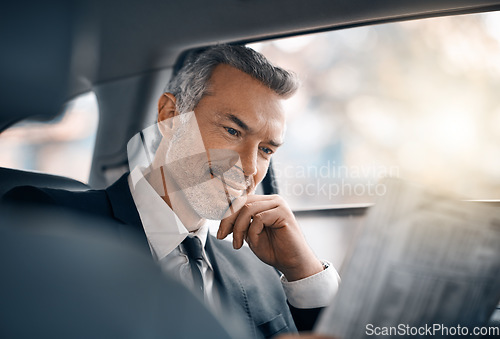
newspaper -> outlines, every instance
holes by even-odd
[[[366,222],[347,264],[339,291],[331,305],[323,311],[315,329],[316,333],[335,336],[339,338],[352,339],[374,336],[386,337],[397,336],[425,336],[429,335],[444,336],[471,334],[471,326],[484,326],[500,299],[500,207],[494,204],[455,200],[425,191],[416,186],[397,179],[385,179],[387,193],[369,210]]]

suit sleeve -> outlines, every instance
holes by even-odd
[[[289,308],[293,319],[298,331],[300,332],[305,331],[312,331],[320,313],[323,309],[323,307],[318,308],[302,309],[296,308],[288,303]]]

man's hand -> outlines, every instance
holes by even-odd
[[[321,272],[323,268],[321,263],[316,257],[308,245],[291,210],[283,199],[277,195],[247,195],[245,205],[237,212],[221,221],[217,235],[217,239],[224,239],[228,234],[233,233],[233,247],[237,249],[241,248],[245,239],[250,248],[261,261],[273,266],[283,273],[288,281],[295,281]]]

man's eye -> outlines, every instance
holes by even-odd
[[[226,131],[230,134],[234,136],[238,136],[239,134],[240,133],[236,130],[232,128],[226,127],[225,126]]]
[[[261,147],[261,150],[265,153],[269,155],[273,154],[274,153],[273,150],[270,149],[266,147]]]

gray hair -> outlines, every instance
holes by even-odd
[[[220,64],[225,64],[233,67],[249,75],[263,84],[272,90],[281,97],[287,98],[294,94],[299,85],[298,79],[294,73],[273,65],[261,54],[248,47],[236,45],[219,45],[209,48],[197,55],[192,55],[188,57],[184,64],[177,74],[172,78],[165,88],[165,92],[171,92],[176,98],[176,104],[177,110],[181,113],[192,112],[199,102],[206,93],[208,88],[211,75],[215,67]]]

